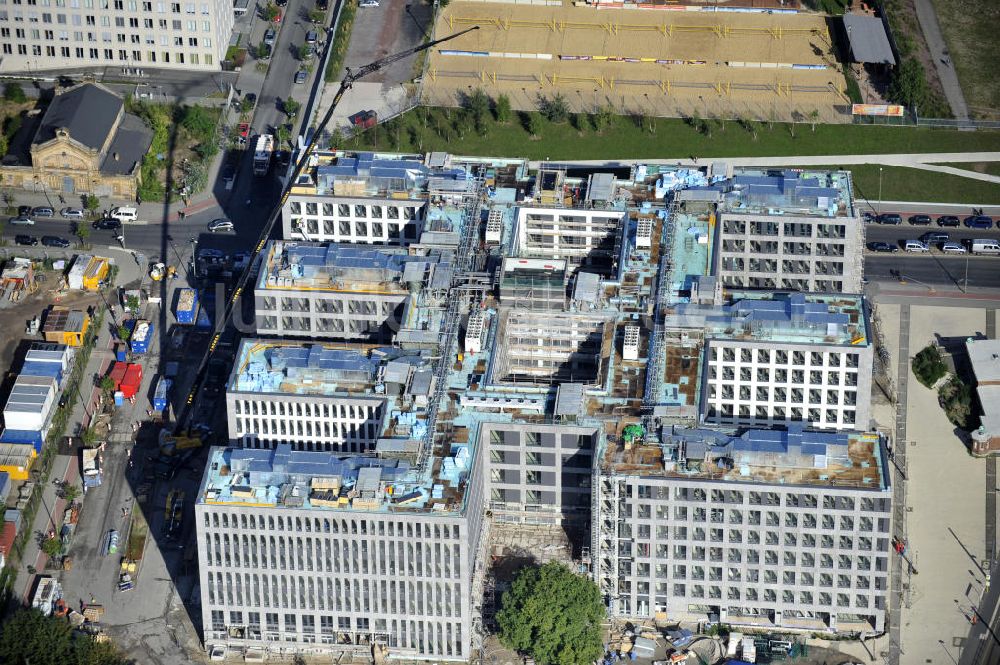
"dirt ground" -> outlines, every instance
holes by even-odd
[[[39,283],[39,288],[33,293],[15,303],[5,300],[0,301],[0,318],[4,322],[0,327],[0,368],[9,369],[14,361],[19,344],[24,340],[31,341],[43,341],[43,337],[39,335],[32,337],[25,335],[25,326],[30,319],[37,315],[44,321],[43,313],[50,305],[60,305],[78,309],[84,309],[97,303],[99,297],[96,293],[64,291],[60,292],[58,288],[61,271],[48,270],[35,272],[44,275],[44,281]]]
[[[423,89],[426,103],[451,105],[475,86],[509,95],[514,109],[535,109],[539,97],[561,93],[574,111],[594,111],[594,107],[609,104],[629,111],[662,116],[687,115],[696,110],[702,115],[750,115],[758,118],[803,116],[815,109],[825,121],[842,121],[845,104],[844,83],[824,17],[815,15],[751,14],[601,10],[586,7],[453,3],[441,12],[434,34],[438,37],[476,25],[479,29],[449,42],[446,48],[432,51]]]

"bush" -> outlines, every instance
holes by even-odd
[[[205,108],[198,106],[185,106],[181,108],[180,117],[180,123],[198,142],[203,143],[212,142],[214,138],[216,125],[216,118],[214,114]]]
[[[971,387],[956,376],[952,376],[950,380],[941,387],[938,394],[939,404],[944,410],[950,422],[960,428],[967,431],[975,429],[977,425],[973,423],[973,391]]]
[[[336,31],[331,44],[331,52],[324,75],[325,82],[332,82],[336,80],[341,70],[350,38],[353,22],[357,8],[357,0],[346,0],[342,4],[337,24]]]
[[[16,103],[23,103],[27,101],[27,98],[20,84],[16,82],[10,82],[5,85],[4,92],[4,99]]]
[[[555,93],[551,98],[540,98],[539,105],[541,114],[549,121],[555,123],[559,123],[566,122],[569,117],[569,108],[564,96],[559,93]]]
[[[919,352],[914,358],[912,362],[912,369],[919,382],[928,388],[932,387],[935,383],[947,373],[948,369],[941,356],[939,348],[935,345],[930,345]]]

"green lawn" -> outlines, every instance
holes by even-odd
[[[615,116],[608,127],[598,134],[588,116],[581,115],[572,122],[554,124],[538,117],[537,137],[524,130],[524,114],[515,114],[512,121],[504,125],[489,120],[484,136],[477,135],[461,110],[420,107],[361,135],[341,142],[338,147],[376,149],[387,151],[418,152],[443,149],[453,154],[560,159],[612,159],[714,157],[983,151],[1000,150],[1000,131],[959,132],[944,129],[859,125],[817,125],[814,132],[807,123],[792,127],[779,123],[753,122],[745,127],[736,122],[702,121],[711,128],[697,130],[683,119],[656,119],[643,124],[630,117]]]
[[[882,200],[940,202],[979,204],[1000,204],[1000,185],[957,176],[904,167],[888,167],[883,167],[882,178]],[[855,198],[859,200],[867,199],[874,204],[879,198],[879,167],[875,165],[811,166],[802,168],[817,169],[828,168],[833,169],[842,168],[851,171],[855,190]]]
[[[1000,41],[996,38],[1000,28],[1000,4],[995,0],[932,0],[948,47],[949,53],[958,74],[963,93],[973,117],[1000,118],[1000,79],[995,71],[1000,60]]]

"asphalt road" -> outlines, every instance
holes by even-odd
[[[991,288],[1000,288],[1000,257],[959,257],[935,255],[904,255],[900,254],[870,255],[865,257],[865,275],[867,279],[882,282],[888,282],[899,279],[894,273],[898,272],[902,279],[912,283],[921,283],[937,287],[941,286],[966,287],[966,276],[968,287]]]

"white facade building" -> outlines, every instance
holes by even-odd
[[[41,0],[22,5],[19,1],[0,5],[0,72],[25,72],[37,75],[47,72],[59,73],[67,68],[83,67],[169,68],[220,72],[234,24],[233,4],[224,0],[183,2],[128,0]]]

